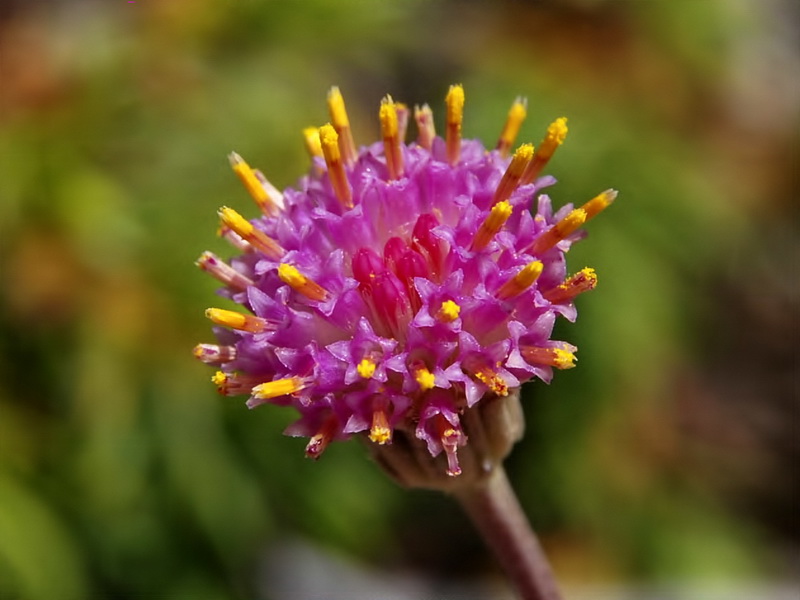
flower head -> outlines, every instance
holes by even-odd
[[[510,153],[527,108],[523,99],[514,101],[496,148],[488,152],[479,141],[462,139],[464,89],[457,84],[446,95],[445,138],[436,136],[432,112],[427,105],[413,110],[419,138],[407,144],[405,138],[410,110],[387,95],[379,107],[382,141],[356,149],[341,92],[333,87],[328,97],[332,123],[303,131],[313,167],[296,185],[281,192],[235,153],[230,156],[232,167],[263,214],[249,221],[229,207],[220,208],[221,232],[242,254],[226,262],[207,252],[197,264],[223,283],[222,294],[243,306],[241,312],[210,307],[205,314],[217,325],[218,344],[198,344],[194,355],[219,369],[212,379],[224,395],[249,395],[248,407],[269,403],[294,406],[301,416],[286,433],[309,437],[306,455],[317,458],[331,441],[361,434],[377,446],[391,445],[397,431],[422,442],[432,457],[444,452],[448,475],[461,473],[458,451],[470,443],[463,423],[478,406],[517,391],[521,384],[536,377],[549,383],[553,370],[574,367],[576,347],[550,338],[557,315],[575,320],[574,297],[595,287],[597,278],[592,268],[568,274],[564,255],[582,234],[580,228],[615,199],[616,191],[606,190],[576,209],[570,203],[555,211],[543,189],[556,183],[553,177],[539,175],[567,134],[566,118],[551,123],[538,149],[527,143]]]

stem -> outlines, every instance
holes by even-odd
[[[561,600],[562,596],[557,587],[552,571],[536,536],[531,528],[506,475],[502,465],[497,465],[490,476],[471,485],[456,489],[452,492],[462,506],[517,588],[523,600]]]

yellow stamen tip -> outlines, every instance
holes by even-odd
[[[370,431],[369,438],[371,441],[380,445],[384,445],[391,441],[392,434],[391,430],[387,427],[381,426],[373,426]]]
[[[615,189],[609,189],[602,192],[587,202],[581,207],[587,214],[586,220],[588,221],[615,201],[618,193]]]
[[[554,348],[554,366],[559,369],[565,369],[574,368],[577,357],[571,352],[558,348]]]
[[[338,141],[339,136],[334,127],[330,124],[326,124],[319,128],[319,137],[322,149],[327,160],[329,155],[334,156],[338,159],[340,155]]]
[[[337,129],[349,126],[349,119],[346,111],[343,97],[338,87],[334,85],[329,91],[327,100],[332,122]]]
[[[226,374],[221,371],[217,371],[211,379],[212,383],[218,386],[222,386],[226,383],[228,378]]]
[[[510,109],[504,126],[497,144],[497,148],[500,152],[502,156],[506,156],[517,137],[522,124],[527,116],[527,101],[521,98],[517,98],[512,105]]]
[[[319,132],[319,128],[313,127],[308,127],[303,129],[303,135],[307,151],[308,151],[309,155],[313,157],[317,156],[321,157],[323,155]]]
[[[464,85],[459,84],[455,85],[451,85],[445,100],[447,111],[447,124],[456,123],[461,124],[463,116],[463,110],[465,102],[465,96],[463,86]]]
[[[357,366],[357,371],[359,375],[363,378],[368,379],[372,377],[376,369],[376,363],[371,360],[367,358],[363,358]]]
[[[514,279],[522,288],[526,288],[533,284],[533,282],[541,275],[543,268],[543,263],[540,261],[531,261],[516,275]]]
[[[443,302],[440,309],[437,314],[438,319],[445,322],[451,322],[459,317],[461,308],[457,303],[451,300]]]
[[[303,285],[308,279],[300,273],[294,266],[285,263],[281,263],[278,268],[278,274],[281,280],[292,287],[297,287]]]
[[[526,143],[521,145],[515,152],[513,160],[518,161],[523,161],[526,163],[530,161],[533,156],[534,152],[534,147],[531,143]]]
[[[545,138],[546,142],[557,145],[561,145],[564,141],[568,132],[567,121],[567,117],[560,117],[549,125]]]
[[[415,375],[415,379],[420,386],[422,391],[426,391],[432,389],[435,385],[435,377],[426,367],[422,367],[417,370]]]
[[[255,398],[262,399],[269,399],[291,394],[295,393],[303,389],[304,386],[302,380],[298,377],[290,377],[260,384],[252,388],[252,394]]]
[[[223,225],[234,231],[234,232],[243,237],[247,237],[252,233],[254,228],[252,224],[243,217],[243,216],[233,209],[224,206],[219,209],[218,213]]]
[[[390,95],[387,95],[381,102],[379,113],[379,117],[382,130],[382,134],[384,138],[397,136],[398,130],[397,108]]]
[[[295,267],[286,263],[281,263],[278,268],[278,275],[281,280],[295,290],[310,299],[318,301],[324,301],[328,296],[328,292],[322,287],[315,282],[304,275]]]

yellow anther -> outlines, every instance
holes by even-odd
[[[572,209],[570,213],[538,237],[531,247],[532,254],[540,254],[548,250],[577,230],[580,226],[584,224],[587,218],[587,212],[581,208]]]
[[[559,348],[549,348],[526,346],[522,346],[520,351],[524,359],[529,363],[550,366],[560,369],[567,369],[575,367],[575,363],[577,359],[573,352]]]
[[[318,127],[308,127],[303,129],[303,135],[307,151],[311,157],[321,157],[323,156]]]
[[[243,184],[248,192],[264,214],[270,215],[276,213],[279,207],[282,207],[283,201],[282,194],[269,182],[260,180],[258,172],[254,170],[244,161],[240,155],[235,152],[231,152],[228,157],[232,168]]]
[[[435,129],[432,110],[425,104],[421,108],[415,105],[414,112],[414,116],[418,131],[418,135],[417,142],[420,147],[431,150],[435,135]]]
[[[216,308],[208,308],[205,312],[206,317],[216,324],[222,326],[252,333],[259,333],[268,329],[268,322],[261,318],[254,316],[244,314],[229,310]]]
[[[471,250],[476,251],[485,248],[510,217],[514,209],[508,201],[504,200],[494,205],[489,214],[481,225],[476,233],[471,246]]]
[[[462,85],[451,85],[445,100],[446,104],[446,150],[448,162],[453,166],[459,161],[461,146],[461,131],[463,119],[463,112],[465,100],[464,90]]]
[[[319,130],[319,134],[323,155],[328,168],[328,172],[332,188],[337,198],[345,208],[352,208],[352,191],[346,175],[339,143],[339,135],[331,124],[325,124]]]
[[[504,379],[501,377],[493,370],[487,366],[483,366],[475,370],[475,377],[489,388],[493,392],[499,396],[508,396],[508,386]]]
[[[273,381],[260,384],[252,388],[252,394],[255,398],[262,399],[269,399],[292,394],[299,392],[307,386],[301,377],[288,377],[290,378],[278,379]]]
[[[354,163],[357,157],[357,153],[350,126],[349,120],[342,95],[338,87],[333,86],[329,92],[327,101],[331,119],[334,128],[338,135],[338,143],[344,163],[349,166]]]
[[[457,303],[451,300],[448,300],[443,302],[439,310],[437,311],[436,318],[443,322],[451,322],[459,317],[461,308]]]
[[[363,378],[368,379],[372,377],[375,371],[377,366],[375,362],[368,358],[363,358],[357,366],[357,371],[359,375]]]
[[[217,371],[211,379],[212,383],[217,386],[221,386],[225,385],[228,380],[228,376],[222,371]]]
[[[565,140],[568,130],[565,116],[555,120],[548,128],[544,138],[541,143],[522,177],[521,184],[531,183],[539,174],[549,161],[555,151]]]
[[[526,118],[527,112],[527,100],[520,97],[518,97],[511,106],[505,123],[496,147],[502,156],[506,156],[513,145],[517,137],[522,124]]]
[[[271,259],[276,260],[283,256],[284,252],[283,248],[276,242],[270,238],[260,230],[255,228],[250,222],[245,219],[235,210],[227,207],[223,207],[218,211],[223,227],[227,227],[264,254]]]
[[[415,381],[419,384],[422,391],[426,391],[432,389],[435,385],[435,377],[425,366],[416,368],[414,373]]]
[[[600,212],[609,206],[616,199],[618,192],[613,189],[609,189],[602,192],[587,202],[581,207],[586,213],[586,221],[590,220]]]
[[[497,293],[498,299],[508,299],[519,295],[531,286],[541,274],[543,267],[542,262],[535,260],[529,263],[524,267],[513,277],[501,286]]]
[[[510,163],[496,189],[493,199],[493,203],[507,200],[519,185],[523,175],[534,154],[534,147],[530,144],[522,144],[516,151]]]
[[[312,300],[319,301],[325,301],[329,296],[327,290],[301,273],[293,266],[285,263],[281,263],[278,268],[278,274],[281,280],[299,293]]]
[[[390,179],[396,179],[402,176],[404,168],[398,129],[398,123],[397,106],[393,101],[391,96],[387,95],[381,102],[379,114],[380,121],[387,167]]]
[[[572,301],[577,295],[595,288],[597,284],[598,279],[594,269],[587,267],[577,273],[569,277],[565,281],[554,288],[543,293],[544,298],[552,303],[560,303]]]
[[[392,431],[389,425],[388,416],[385,410],[381,408],[373,412],[372,424],[370,430],[369,439],[373,442],[382,445],[391,442],[392,435]]]

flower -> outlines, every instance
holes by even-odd
[[[555,184],[555,178],[540,174],[567,134],[566,118],[553,121],[537,149],[525,143],[508,157],[526,112],[525,101],[515,100],[495,149],[488,152],[479,141],[462,139],[464,88],[455,84],[447,94],[444,138],[435,135],[432,111],[427,105],[412,111],[419,135],[414,143],[405,142],[410,109],[386,96],[379,107],[382,141],[356,149],[340,90],[333,88],[327,97],[332,123],[303,131],[313,166],[297,185],[280,192],[234,152],[230,163],[263,214],[250,221],[229,207],[220,208],[221,234],[242,253],[227,262],[206,251],[197,264],[223,284],[222,295],[243,306],[241,312],[209,307],[205,314],[216,324],[218,343],[196,345],[195,356],[221,369],[211,378],[223,395],[247,395],[250,409],[268,403],[293,406],[301,416],[286,433],[309,438],[306,455],[317,458],[331,441],[362,434],[377,446],[390,445],[398,431],[423,442],[432,457],[444,452],[448,476],[461,474],[458,451],[470,442],[462,423],[477,406],[508,395],[533,377],[549,383],[553,370],[574,367],[576,347],[550,338],[557,315],[575,320],[575,296],[596,286],[597,276],[589,267],[568,276],[564,254],[582,234],[580,227],[615,200],[616,191],[606,190],[576,209],[570,203],[555,211],[543,189]]]

